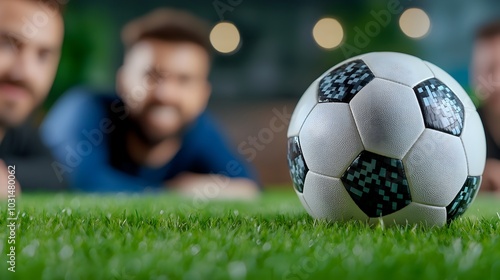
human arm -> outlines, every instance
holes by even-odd
[[[184,145],[188,146],[193,151],[194,156],[193,163],[188,171],[180,174],[167,183],[168,187],[175,191],[185,194],[204,194],[205,197],[218,198],[229,198],[242,199],[255,197],[259,194],[261,189],[252,166],[239,155],[235,153],[213,120],[206,113],[199,118],[196,129],[191,135],[187,135]]]
[[[168,182],[169,187],[174,191],[186,196],[202,196],[209,199],[253,199],[259,195],[259,188],[255,182],[247,178],[232,178],[222,175],[213,174],[207,175],[208,174],[188,173],[187,172],[181,174]]]
[[[481,186],[480,190],[484,192],[500,192],[500,160],[489,158],[491,159],[487,159],[484,171],[483,173]]]
[[[23,191],[59,191],[67,189],[64,181],[59,180],[51,169],[51,165],[54,160],[48,148],[42,143],[38,130],[32,126],[30,122],[26,123],[18,127],[9,130],[2,142],[2,154],[1,158],[7,166],[12,166],[16,171],[16,178],[23,187]]]

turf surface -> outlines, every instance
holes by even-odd
[[[293,192],[274,192],[264,194],[262,198],[252,202],[208,202],[165,195],[159,196],[130,196],[36,195],[25,195],[16,202],[20,211],[16,239],[16,273],[8,272],[6,260],[9,247],[7,243],[7,204],[1,203],[0,237],[2,253],[0,279],[269,279],[500,279],[500,199],[492,197],[479,196],[464,217],[443,228],[370,226],[356,222],[329,224],[322,221],[315,221],[306,214]]]

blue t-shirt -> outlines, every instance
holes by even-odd
[[[189,127],[183,135],[181,148],[167,164],[159,168],[151,168],[139,165],[132,161],[126,152],[125,141],[125,134],[132,125],[124,105],[116,95],[93,94],[83,89],[75,89],[64,95],[56,104],[45,119],[41,127],[42,138],[47,146],[51,149],[56,160],[51,166],[58,177],[67,179],[72,187],[78,190],[93,192],[140,192],[146,190],[157,190],[164,189],[165,182],[184,172],[211,174],[217,174],[235,178],[246,178],[256,181],[255,174],[242,158],[238,156],[229,148],[214,122],[206,112],[202,113]]]

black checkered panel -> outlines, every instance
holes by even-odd
[[[464,213],[467,209],[479,190],[481,178],[480,176],[469,176],[466,180],[464,185],[458,194],[450,204],[446,207],[447,213],[447,220],[449,223]]]
[[[319,84],[318,96],[318,100],[320,103],[331,102],[343,102],[347,103],[366,85],[374,78],[373,74],[365,63],[361,60],[354,60],[338,67],[333,70],[324,77],[321,80]]]
[[[363,151],[353,162],[341,178],[346,189],[351,197],[364,213],[371,217],[380,217],[390,214],[399,210],[410,204],[411,200],[410,191],[401,160],[394,159],[386,157],[366,151]]]
[[[308,169],[303,157],[299,142],[299,137],[295,136],[297,137],[292,137],[288,139],[288,154],[287,156],[290,173],[293,183],[294,188],[301,193],[303,192],[304,183],[306,175]]]
[[[463,105],[456,95],[446,85],[436,78],[432,78],[419,84],[413,88],[419,102],[423,115],[426,127],[434,129],[457,136],[459,136],[462,132],[464,124],[464,109]]]

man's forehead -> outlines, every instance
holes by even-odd
[[[152,38],[146,38],[141,41],[135,44],[128,52],[133,52],[137,50],[141,50],[146,49],[151,52],[155,54],[175,54],[188,53],[191,55],[204,55],[208,56],[205,50],[200,46],[194,42],[186,41],[165,40]]]
[[[497,49],[500,51],[500,34],[497,35],[489,38],[485,38],[477,40],[475,46],[475,50],[480,51],[489,51]]]
[[[127,57],[129,61],[138,59],[144,62],[153,60],[157,65],[158,63],[157,59],[163,59],[170,62],[195,60],[199,61],[203,59],[208,59],[208,56],[204,50],[204,49],[194,43],[188,42],[164,41],[153,39],[148,39],[134,45],[127,53]]]
[[[491,39],[491,43],[493,48],[496,49],[497,52],[500,52],[500,34],[498,34],[498,35],[494,37]]]
[[[7,35],[13,37],[21,42],[34,44],[48,48],[59,48],[62,43],[64,30],[62,17],[59,13],[52,11],[47,7],[37,1],[15,0],[0,0],[0,31],[4,36]]]

